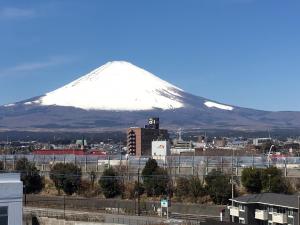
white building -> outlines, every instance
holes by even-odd
[[[1,173],[3,174],[0,174],[0,224],[3,225],[21,225],[22,223],[22,206],[23,188],[23,184],[21,180],[20,179],[20,174],[5,173]]]
[[[152,141],[152,156],[160,156],[164,157],[165,156],[169,156],[170,154],[170,145],[169,141]]]
[[[260,146],[264,144],[265,143],[271,142],[273,140],[270,138],[257,138],[253,139],[253,145],[256,146]]]

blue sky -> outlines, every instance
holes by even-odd
[[[0,104],[5,104],[36,96],[55,89],[73,80],[108,61],[115,60],[126,60],[144,68],[191,93],[229,104],[268,110],[300,110],[300,25],[300,0],[144,0],[101,0],[15,1],[0,1],[0,79],[1,83],[0,94]]]

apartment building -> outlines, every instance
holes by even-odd
[[[229,208],[230,216],[232,222],[238,222],[243,224],[260,225],[276,225],[280,224],[289,225],[298,225],[299,212],[299,196],[295,195],[290,195],[270,193],[263,193],[261,194],[255,194],[238,197],[231,200],[233,204],[227,208]]]
[[[161,129],[159,127],[159,118],[149,118],[148,123],[144,128],[135,128],[135,127],[127,129],[127,146],[128,152],[130,155],[141,156],[151,156],[152,152],[152,141],[161,140],[167,140],[169,139],[169,135],[167,130]]]

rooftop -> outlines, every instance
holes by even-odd
[[[0,183],[10,183],[21,182],[20,179],[20,174],[18,173],[0,173]]]
[[[234,202],[242,203],[247,204],[261,204],[268,205],[279,206],[298,209],[298,197],[300,197],[300,196],[296,195],[277,194],[275,193],[262,193],[260,194],[254,194],[242,196],[233,199]]]

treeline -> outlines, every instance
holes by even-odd
[[[246,168],[242,171],[242,175],[241,179],[243,187],[245,188],[248,193],[256,193],[269,192],[278,193],[291,194],[295,192],[295,191],[290,181],[284,177],[281,170],[275,167],[271,167],[267,168]]]
[[[42,176],[34,164],[25,158],[17,160],[16,164],[15,171],[20,173],[24,186],[24,193],[30,194],[31,193],[37,194],[43,191],[48,192],[53,186],[56,190],[58,195],[64,194],[69,195],[98,196],[102,196],[106,198],[113,198],[118,197],[126,199],[133,199],[138,197],[149,198],[157,198],[166,197],[175,199],[179,201],[186,201],[197,202],[212,201],[217,204],[226,204],[231,195],[230,176],[224,174],[217,170],[212,171],[202,179],[197,176],[193,176],[179,177],[175,180],[171,179],[166,169],[159,167],[156,160],[150,158],[141,172],[136,175],[134,179],[129,179],[124,173],[125,168],[119,167],[110,167],[104,170],[100,178],[98,180],[95,172],[90,172],[87,177],[83,178],[81,168],[72,163],[57,163],[52,166],[49,174],[50,180]],[[4,171],[3,163],[0,161],[0,170]]]
[[[110,167],[104,170],[101,177],[97,178],[96,173],[92,171],[88,175],[83,178],[80,167],[72,163],[57,163],[52,166],[49,173],[50,180],[42,176],[34,164],[25,158],[16,161],[15,170],[20,173],[24,186],[24,193],[32,193],[37,194],[43,191],[50,193],[48,189],[56,190],[58,195],[64,194],[69,195],[80,195],[89,197],[96,196],[102,196],[106,198],[113,198],[134,199],[139,197],[157,199],[162,197],[169,198],[178,201],[182,201],[198,203],[203,203],[212,202],[216,204],[227,204],[234,190],[234,197],[241,193],[243,188],[249,193],[273,192],[289,194],[295,192],[291,184],[283,175],[280,169],[273,167],[263,169],[253,168],[245,168],[242,173],[241,183],[236,179],[232,180],[230,175],[224,173],[219,170],[213,170],[203,177],[195,176],[191,176],[177,177],[175,180],[170,177],[167,170],[159,166],[155,160],[150,158],[143,169],[136,174],[133,179],[129,179],[125,174],[126,168],[121,167]],[[0,161],[0,170],[4,171],[3,163]]]

